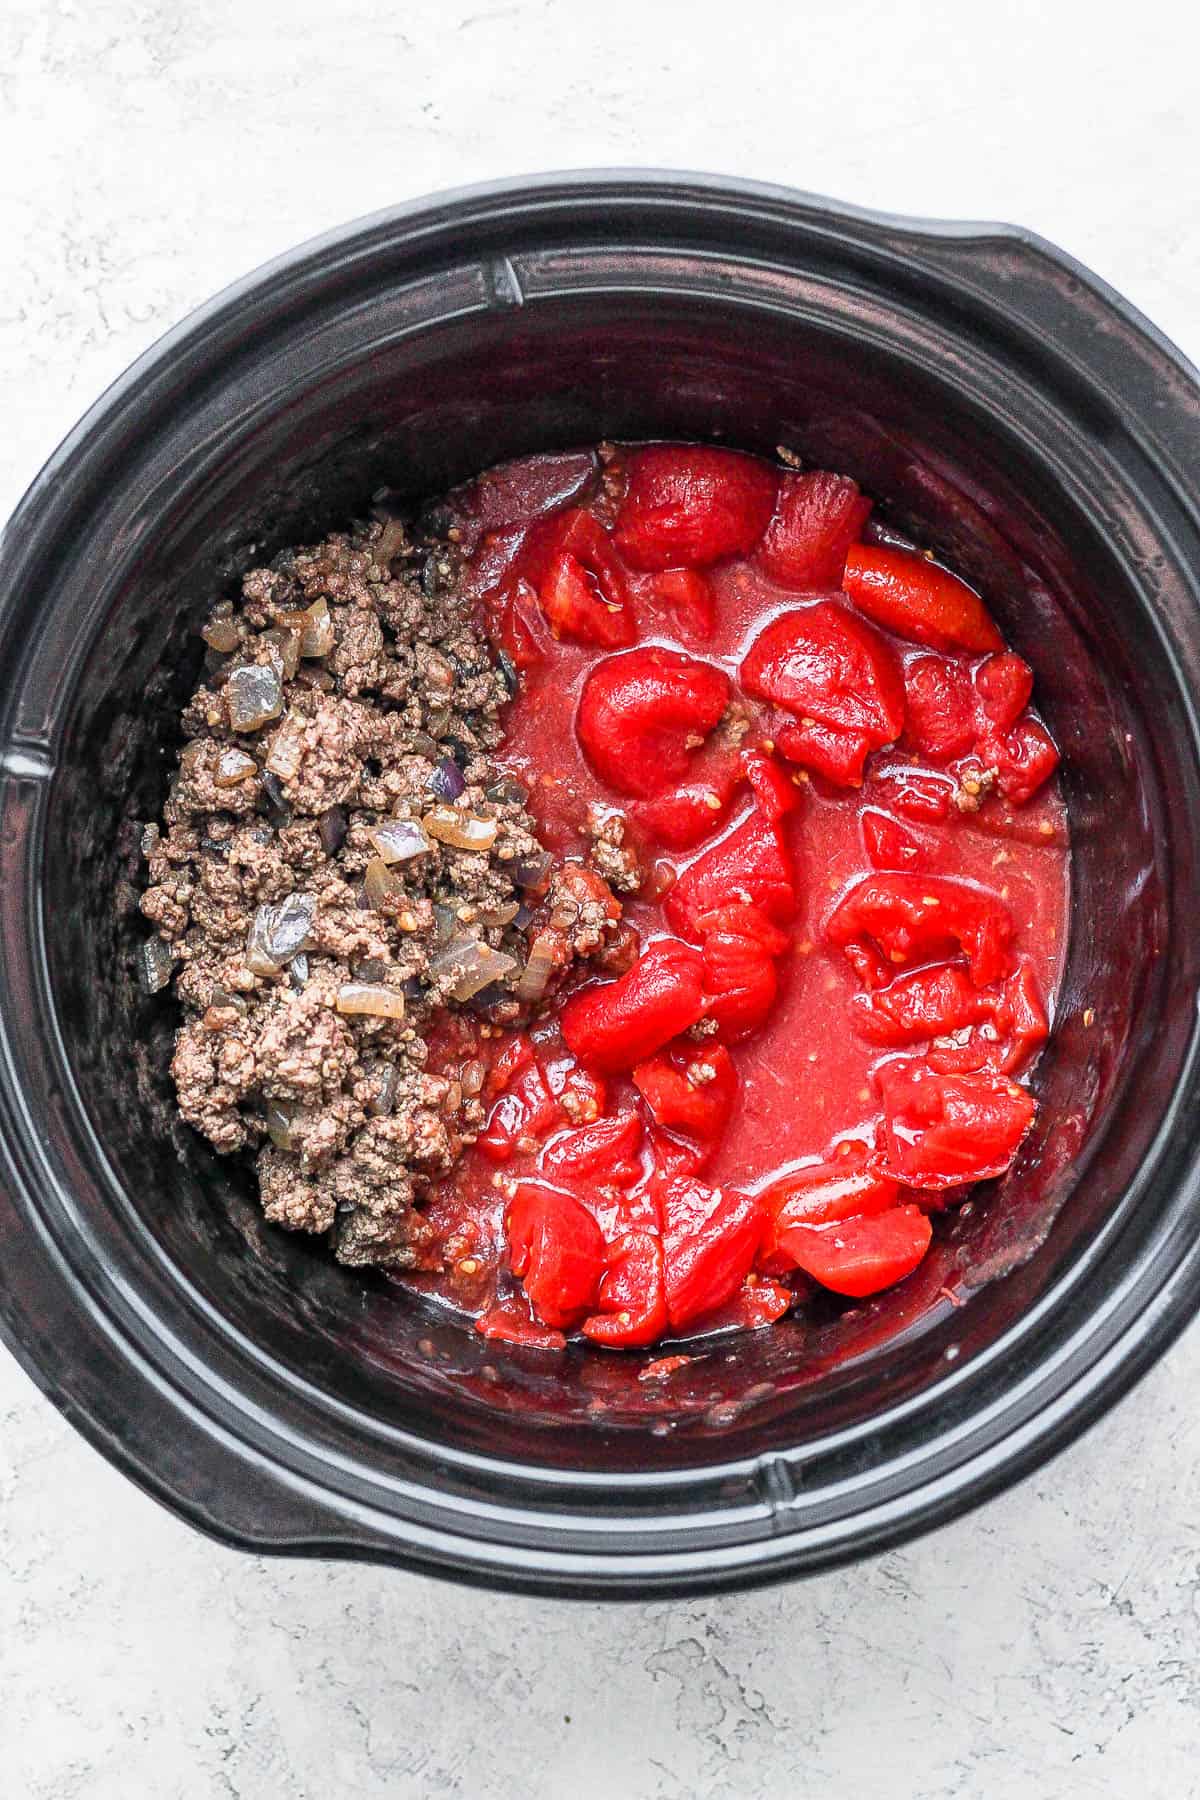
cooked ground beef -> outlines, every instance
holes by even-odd
[[[607,880],[612,889],[619,893],[636,893],[641,887],[644,877],[636,851],[628,841],[628,822],[622,813],[592,806],[588,816],[588,831],[593,843],[592,857],[597,869]]]
[[[458,553],[449,539],[415,539],[393,518],[282,556],[245,576],[240,604],[218,603],[205,628],[205,678],[183,711],[184,743],[162,817],[143,834],[149,879],[140,907],[156,929],[142,961],[148,987],[173,986],[184,1011],[172,1065],[181,1115],[220,1151],[254,1153],[265,1216],[287,1228],[329,1233],[343,1262],[410,1267],[420,1238],[420,1203],[431,1181],[446,1174],[483,1124],[484,1102],[450,1075],[429,1072],[428,1031],[450,1008],[472,1012],[486,1035],[529,1014],[514,992],[536,941],[557,978],[578,957],[620,962],[630,947],[612,887],[634,888],[638,874],[618,819],[596,829],[595,869],[576,862],[553,866],[535,837],[522,790],[495,766],[509,686],[458,587]]]

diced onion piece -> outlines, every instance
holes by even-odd
[[[211,1007],[231,1008],[244,1017],[247,1011],[247,1004],[245,998],[241,994],[218,985],[211,990],[210,1003]]]
[[[307,621],[301,635],[301,656],[311,659],[325,658],[335,647],[336,637],[333,619],[325,598],[321,597],[307,609]]]
[[[264,1109],[264,1120],[268,1134],[273,1144],[282,1151],[291,1151],[296,1147],[293,1129],[295,1115],[291,1109],[274,1100],[266,1101]]]
[[[267,814],[274,825],[281,826],[289,824],[291,820],[291,811],[285,790],[279,776],[269,770],[265,770],[260,779],[260,789],[267,806]]]
[[[540,888],[547,884],[553,867],[552,859],[547,852],[539,852],[520,857],[510,866],[509,873],[515,885],[523,889]]]
[[[272,614],[276,627],[298,634],[302,633],[308,621],[308,608],[292,609],[276,608]]]
[[[269,950],[281,962],[288,961],[305,947],[316,913],[317,903],[314,896],[305,894],[291,894],[274,906],[269,936]]]
[[[426,781],[426,786],[436,799],[443,801],[455,801],[465,792],[466,782],[461,770],[452,756],[446,756],[438,760]]]
[[[326,599],[321,596],[306,609],[275,610],[274,616],[277,626],[298,637],[297,656],[307,659],[319,659],[328,655],[335,645],[336,639],[333,619]]]
[[[425,815],[422,822],[429,835],[455,848],[479,852],[490,850],[495,843],[499,832],[497,820],[482,818],[475,814],[448,806],[436,806]]]
[[[318,824],[318,828],[322,846],[327,856],[332,857],[341,849],[347,837],[349,826],[349,818],[346,808],[340,804],[335,804],[321,814]]]
[[[304,739],[307,723],[303,716],[290,711],[276,731],[265,765],[267,770],[286,782],[293,780],[299,771],[304,756]]]
[[[263,976],[276,973],[305,947],[316,912],[316,900],[312,895],[292,894],[274,905],[264,904],[257,909],[251,924],[247,942],[246,962],[252,973]]]
[[[253,757],[234,746],[221,751],[213,778],[214,786],[220,789],[231,788],[240,784],[257,770],[257,765]]]
[[[481,911],[479,917],[482,923],[489,927],[502,928],[512,923],[520,909],[519,903],[515,901],[510,901],[498,907]]]
[[[253,732],[280,715],[282,708],[282,684],[279,670],[265,664],[241,664],[232,670],[223,688],[223,692],[231,729],[243,732]]]
[[[262,634],[260,641],[271,646],[279,656],[281,673],[286,680],[292,679],[296,674],[299,667],[301,651],[300,631],[276,628]]]
[[[395,1020],[403,1019],[405,1012],[405,998],[398,989],[381,984],[350,982],[339,987],[336,998],[336,1006],[339,1013],[346,1015],[362,1015]]]
[[[377,911],[396,903],[403,891],[402,885],[392,873],[388,865],[382,858],[377,856],[368,861],[364,874],[364,888],[369,905]]]
[[[223,616],[210,619],[201,630],[200,635],[208,647],[219,654],[229,654],[238,649],[240,642],[240,634],[236,623],[232,617]]]
[[[174,953],[161,936],[155,933],[139,947],[138,972],[140,984],[144,992],[149,995],[159,992],[169,984],[174,969],[175,957]]]
[[[514,990],[516,998],[526,1003],[537,1002],[542,998],[558,961],[555,951],[555,941],[551,933],[540,933],[533,941],[525,968]]]
[[[277,973],[282,965],[269,955],[265,946],[265,928],[261,927],[259,921],[259,914],[255,914],[248,936],[246,951],[246,965],[255,976],[266,977]]]
[[[436,976],[451,974],[456,977],[450,996],[459,1002],[471,999],[484,988],[508,976],[518,966],[514,956],[493,949],[481,940],[462,933],[431,959],[430,970]]]
[[[414,820],[392,820],[370,830],[369,835],[381,859],[388,865],[406,862],[431,852],[432,844],[421,824]]]
[[[440,945],[448,943],[456,934],[458,927],[457,909],[443,902],[434,902],[432,910],[435,930],[435,941]]]
[[[394,1064],[389,1063],[384,1065],[380,1074],[379,1088],[375,1097],[367,1105],[368,1112],[376,1116],[386,1116],[393,1112],[399,1086],[399,1072]]]
[[[505,775],[487,788],[486,793],[489,800],[503,804],[525,804],[529,797],[529,793],[525,785],[511,777]]]

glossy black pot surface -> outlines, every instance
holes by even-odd
[[[614,174],[534,179],[428,200],[345,229],[260,271],[184,323],[115,384],[51,460],[9,524],[0,561],[0,842],[0,1312],[5,1339],[43,1389],[106,1455],[179,1513],[228,1542],[269,1551],[361,1555],[530,1590],[613,1596],[743,1585],[861,1556],[951,1515],[1041,1462],[1119,1395],[1194,1313],[1200,1282],[1196,1040],[1200,823],[1198,735],[1200,393],[1193,370],[1134,310],[1057,250],[1009,228],[917,226],[762,187],[686,177]],[[482,1340],[388,1285],[336,1267],[321,1247],[263,1225],[246,1175],[175,1122],[166,1071],[173,1007],[138,997],[139,826],[158,811],[204,608],[253,562],[347,520],[383,482],[422,497],[508,455],[611,437],[717,438],[770,454],[779,443],[859,477],[885,518],[941,552],[981,586],[1007,635],[1036,667],[1041,704],[1064,750],[1075,847],[1072,940],[1056,1035],[1036,1074],[1041,1123],[1008,1179],[945,1226],[927,1263],[901,1288],[820,1324],[794,1322],[720,1343],[666,1384],[638,1380],[645,1355],[517,1352]]]

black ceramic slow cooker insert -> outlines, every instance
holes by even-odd
[[[530,179],[431,199],[357,224],[279,259],[187,320],[118,380],[54,456],[17,510],[0,551],[0,1314],[4,1338],[42,1388],[103,1453],[176,1511],[227,1542],[260,1550],[365,1556],[525,1589],[612,1596],[746,1585],[869,1553],[957,1512],[1046,1459],[1126,1389],[1194,1313],[1200,1281],[1196,1042],[1200,820],[1196,697],[1200,656],[1200,390],[1194,370],[1132,308],[1052,246],[1009,228],[912,225],[764,187],[680,176],[613,174]],[[198,622],[251,564],[348,521],[380,485],[427,497],[502,458],[606,437],[714,439],[771,455],[779,444],[857,477],[886,520],[932,547],[981,587],[1007,638],[1036,668],[1039,701],[1063,751],[1075,850],[1072,936],[1056,1034],[1035,1075],[1040,1122],[1011,1173],[944,1226],[936,1249],[908,1283],[819,1325],[796,1320],[720,1342],[666,1384],[639,1380],[645,1355],[572,1349],[562,1358],[490,1343],[384,1280],[338,1267],[320,1246],[263,1224],[247,1170],[176,1123],[166,1069],[175,1012],[137,990],[139,828],[159,811],[180,706],[199,669]]]

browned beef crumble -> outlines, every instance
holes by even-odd
[[[611,888],[632,891],[640,877],[619,821],[596,821],[594,863],[553,866],[534,836],[524,791],[495,765],[514,673],[498,666],[459,586],[458,552],[450,540],[414,539],[396,518],[282,556],[245,576],[240,604],[218,604],[205,627],[205,678],[183,712],[184,745],[159,825],[144,832],[149,881],[140,908],[157,929],[143,952],[143,978],[152,990],[172,980],[185,1015],[171,1063],[182,1117],[222,1152],[253,1153],[266,1218],[292,1229],[329,1233],[343,1263],[412,1265],[422,1198],[431,1181],[449,1171],[484,1123],[478,1082],[428,1070],[427,1031],[446,1009],[466,1008],[492,1027],[526,1019],[537,972],[551,966],[553,980],[579,956],[618,969],[636,949]]]

